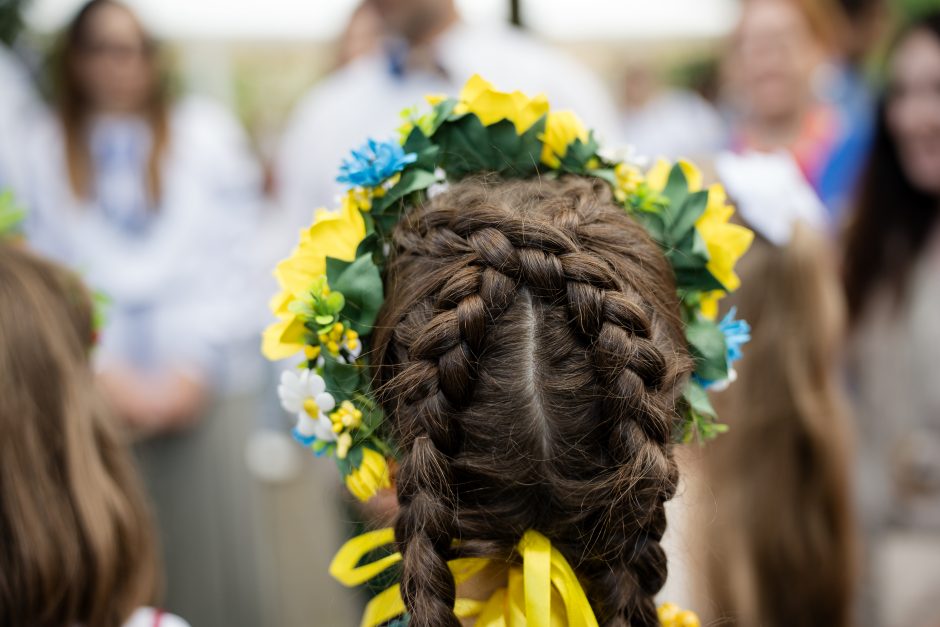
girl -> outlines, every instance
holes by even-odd
[[[859,493],[868,545],[867,613],[885,625],[934,625],[938,619],[936,604],[940,578],[940,449],[940,400],[936,356],[940,343],[936,314],[940,298],[937,274],[940,264],[940,14],[934,13],[910,25],[899,37],[890,56],[888,82],[869,165],[846,237],[844,274],[851,321],[850,382],[860,430]]]
[[[853,434],[837,377],[837,365],[844,313],[835,264],[821,235],[802,224],[790,227],[787,239],[776,244],[761,236],[741,264],[742,288],[728,300],[750,324],[752,339],[743,358],[736,366],[738,381],[732,388],[714,395],[715,407],[730,430],[703,449],[689,468],[698,511],[688,531],[693,549],[693,585],[701,599],[703,620],[735,625],[849,627],[856,624],[853,615],[855,580],[855,528],[849,478]],[[745,204],[740,204],[742,216],[749,217]],[[764,232],[755,220],[755,232]]]
[[[56,117],[35,131],[31,144],[31,195],[22,200],[32,210],[25,231],[34,248],[83,273],[91,285],[109,297],[108,318],[95,359],[101,385],[116,413],[141,439],[135,448],[162,533],[168,577],[167,603],[197,624],[258,625],[261,621],[257,559],[258,519],[249,516],[255,486],[243,462],[245,441],[256,407],[251,392],[258,365],[245,345],[258,323],[252,297],[250,244],[260,200],[260,175],[241,129],[229,113],[213,103],[193,98],[172,98],[160,64],[160,50],[130,10],[113,0],[91,0],[80,10],[64,34],[57,69]],[[240,390],[237,401],[228,390]]]
[[[140,607],[153,601],[159,581],[153,531],[136,472],[95,387],[89,357],[94,339],[92,306],[87,291],[73,275],[12,245],[0,243],[0,433],[0,569],[0,624],[11,627],[135,626],[186,627],[180,619]]]

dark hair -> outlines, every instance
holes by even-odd
[[[572,564],[583,584],[601,625],[648,627],[659,625],[653,598],[666,578],[666,560],[660,541],[666,526],[664,502],[673,496],[678,478],[670,440],[677,422],[676,399],[690,368],[671,267],[648,234],[612,201],[608,183],[566,176],[560,180],[504,181],[482,178],[461,182],[404,218],[395,231],[386,281],[386,298],[373,339],[377,394],[402,449],[396,487],[400,505],[394,528],[403,559],[402,593],[414,627],[456,626],[454,581],[446,561],[457,556],[486,556],[511,563],[515,546],[528,528],[544,533]]]
[[[91,192],[92,168],[87,134],[88,103],[75,70],[75,62],[87,45],[87,30],[97,11],[105,7],[119,7],[133,14],[127,6],[116,0],[89,0],[78,12],[66,28],[56,52],[56,73],[55,98],[59,118],[63,127],[68,176],[73,191],[79,198],[87,198]],[[148,58],[153,66],[156,80],[153,92],[147,105],[147,120],[153,132],[153,139],[147,167],[147,184],[151,200],[157,201],[161,198],[162,182],[161,162],[169,141],[169,103],[170,97],[168,84],[160,74],[156,44],[147,34],[143,33],[145,47]]]
[[[879,108],[876,133],[865,175],[859,188],[856,205],[846,236],[844,279],[850,318],[853,323],[861,319],[874,292],[882,286],[889,285],[898,304],[905,298],[911,273],[938,221],[937,198],[915,187],[904,172],[895,141],[887,125],[886,108],[890,95],[886,95]],[[898,37],[898,43],[914,32],[928,32],[940,41],[940,11],[912,23]]]
[[[88,357],[93,336],[92,307],[88,293],[74,274],[8,244],[0,244],[0,434],[0,582],[0,623],[6,627],[62,627],[76,624],[99,627],[120,627],[136,608],[153,602],[158,572],[154,534],[136,471],[96,388]]]

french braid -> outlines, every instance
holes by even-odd
[[[386,302],[379,318],[373,346],[377,393],[403,451],[397,486],[400,508],[394,528],[403,559],[402,592],[414,626],[459,626],[453,611],[456,590],[446,561],[459,553],[514,559],[512,548],[527,528],[542,531],[566,555],[583,581],[601,625],[656,626],[653,596],[665,582],[665,557],[659,543],[665,528],[664,502],[674,494],[678,475],[670,450],[677,385],[689,371],[670,268],[646,232],[613,203],[606,183],[571,176],[559,181],[465,180],[403,218],[396,230],[386,278]]]

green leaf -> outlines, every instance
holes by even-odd
[[[437,181],[436,175],[431,171],[422,168],[410,167],[403,172],[399,182],[381,197],[374,199],[371,211],[374,220],[378,223],[380,218],[392,208],[396,206],[401,199],[413,192],[426,189]]]
[[[339,400],[351,398],[359,388],[361,377],[361,370],[357,365],[341,363],[328,355],[324,356],[323,376],[328,392]]]
[[[335,285],[342,273],[354,263],[330,257],[326,257],[327,282],[331,290],[337,289]]]
[[[727,351],[725,336],[716,323],[703,318],[699,318],[690,322],[686,327],[686,337],[689,343],[692,354],[696,361],[696,375],[707,381],[719,381],[728,378]]]
[[[382,279],[378,269],[373,260],[371,255],[365,255],[355,260],[352,264],[348,264],[336,278],[330,280],[331,289],[342,293],[345,298],[345,306],[341,313],[342,317],[347,320],[352,328],[362,335],[370,333],[376,317],[384,299]]]
[[[712,405],[707,392],[702,385],[694,381],[690,381],[686,388],[684,395],[692,410],[702,416],[714,419],[717,415]]]
[[[334,322],[335,316],[333,315],[317,315],[314,319],[317,325],[322,326],[328,325]]]
[[[706,208],[708,200],[708,192],[702,191],[687,195],[679,208],[672,212],[672,222],[669,226],[668,240],[670,244],[677,244],[687,237],[690,231],[694,230],[696,221],[701,217]]]

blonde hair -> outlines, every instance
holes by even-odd
[[[6,627],[60,627],[77,624],[119,627],[137,607],[153,602],[157,578],[156,551],[149,517],[134,468],[96,391],[88,357],[93,338],[91,299],[82,284],[69,272],[13,246],[0,244],[0,433],[0,592],[0,623]]]
[[[715,406],[731,430],[711,444],[701,457],[706,486],[701,534],[704,556],[703,592],[722,618],[738,625],[848,627],[851,623],[855,562],[854,523],[850,498],[849,470],[852,436],[847,414],[835,373],[838,342],[842,336],[844,310],[836,274],[823,241],[808,229],[798,228],[790,244],[780,249],[760,238],[740,265],[743,286],[732,300],[740,317],[751,322],[753,339],[737,367],[740,381],[715,397]]]

